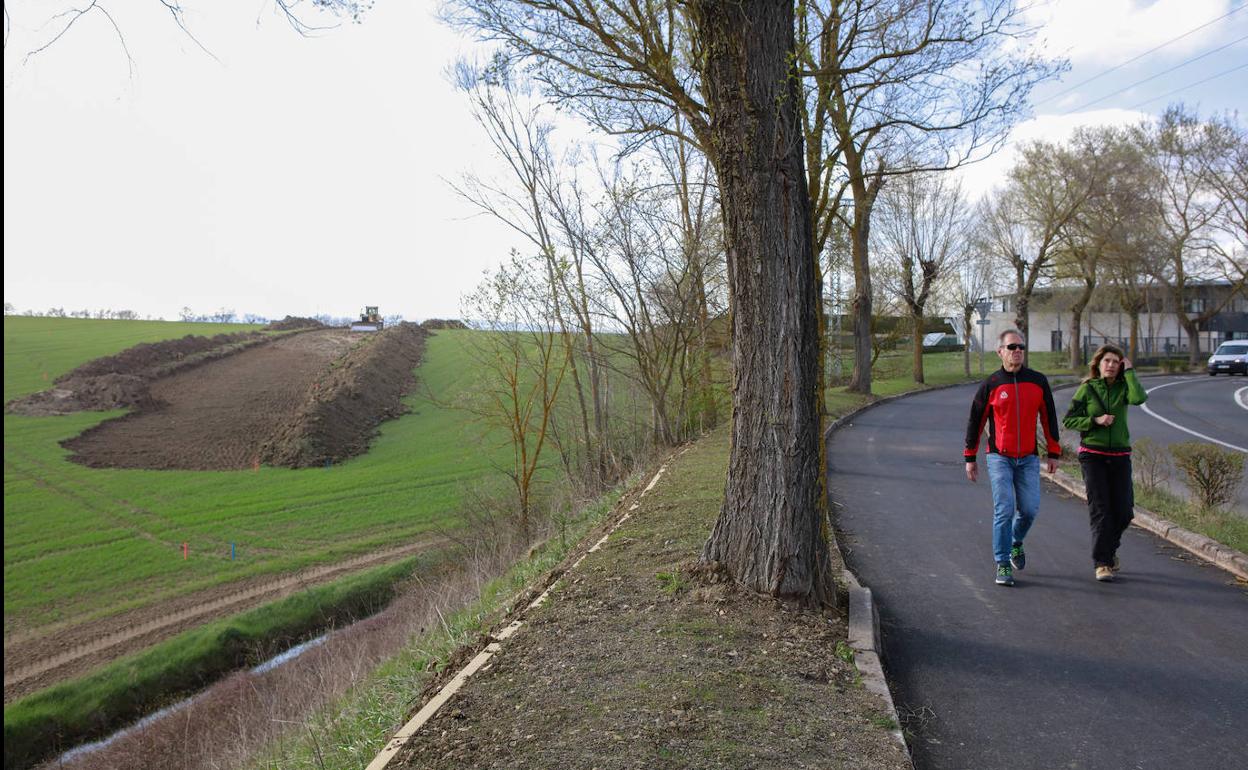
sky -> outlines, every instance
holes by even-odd
[[[478,215],[448,185],[466,172],[497,173],[485,139],[444,73],[457,56],[471,56],[475,47],[436,20],[436,2],[378,0],[360,24],[348,23],[305,37],[293,31],[269,0],[250,4],[185,1],[187,36],[157,0],[108,3],[79,20],[54,46],[28,57],[57,32],[49,2],[5,2],[11,24],[4,49],[4,300],[20,310],[130,309],[145,317],[177,318],[184,307],[203,315],[223,309],[275,318],[287,315],[351,317],[368,304],[412,320],[460,316],[460,299],[520,241],[501,224]],[[976,197],[1000,182],[1019,139],[1062,140],[1076,125],[1136,122],[1179,99],[1206,113],[1238,110],[1248,122],[1248,11],[1243,0],[1039,0],[1027,12],[1050,54],[1070,57],[1071,70],[1033,94],[1034,117],[1018,125],[1004,151],[963,171],[967,191]]]

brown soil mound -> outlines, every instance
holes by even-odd
[[[201,470],[243,469],[264,464],[304,467],[338,461],[365,451],[378,423],[402,413],[400,398],[414,383],[412,372],[422,353],[425,331],[403,324],[378,334],[362,336],[340,329],[313,330],[288,336],[151,382],[148,396],[131,415],[105,422],[61,444],[72,451],[71,460],[93,467]]]
[[[404,323],[368,337],[316,380],[294,416],[262,446],[260,457],[264,464],[297,468],[319,466],[364,453],[380,422],[400,416],[406,409],[399,400],[416,383],[412,371],[422,356],[427,332],[417,325]]]
[[[81,411],[101,411],[132,407],[149,408],[155,405],[149,391],[150,383],[159,378],[229,356],[251,347],[269,342],[274,338],[254,332],[205,336],[189,335],[179,339],[151,343],[142,343],[114,355],[93,360],[53,380],[56,387],[10,402],[5,410],[12,413],[35,416],[65,414]]]
[[[316,329],[331,328],[322,322],[316,319],[304,317],[297,317],[287,316],[281,320],[271,322],[262,328],[268,331],[283,331],[299,329]]]

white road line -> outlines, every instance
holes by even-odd
[[[1150,409],[1147,403],[1141,405],[1143,411],[1158,420],[1184,432],[1243,453],[1248,454],[1248,449],[1228,443],[1187,428],[1157,414]],[[1179,380],[1148,388],[1145,393],[1151,393],[1156,390],[1178,384],[1196,380]],[[1248,390],[1247,387],[1240,390]]]
[[[1234,401],[1242,408],[1248,411],[1248,385],[1237,390],[1234,394]]]

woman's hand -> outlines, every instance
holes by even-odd
[[[1122,360],[1122,370],[1124,371],[1129,370],[1133,368],[1133,364],[1129,358],[1124,357]]]
[[[1094,422],[1099,425],[1106,427],[1110,426],[1114,421],[1114,415],[1110,414],[1104,414],[1094,418]]]

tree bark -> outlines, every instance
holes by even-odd
[[[703,550],[702,561],[721,565],[737,581],[757,591],[809,605],[833,605],[835,600],[828,549],[830,535],[823,492],[817,395],[819,289],[811,243],[810,206],[803,167],[803,136],[799,119],[800,81],[794,70],[794,8],[788,3],[725,3],[707,0],[693,3],[697,31],[705,51],[704,86],[711,119],[711,157],[717,169],[727,232],[733,319],[733,426],[725,499],[713,531]]]
[[[971,376],[971,348],[974,331],[974,326],[972,322],[972,317],[973,307],[968,305],[963,308],[963,326],[964,334],[963,357],[964,375],[968,380]]]
[[[912,311],[913,345],[913,378],[915,383],[924,384],[923,351],[924,319],[921,309],[917,311]]]
[[[1071,309],[1071,323],[1070,327],[1071,337],[1069,348],[1069,364],[1071,369],[1077,371],[1084,365],[1084,352],[1080,333],[1082,321],[1082,314],[1089,303],[1095,288],[1094,283],[1085,281],[1084,287]]]
[[[859,174],[851,175],[850,186],[853,192],[853,217],[854,225],[851,232],[851,253],[855,282],[853,298],[851,304],[853,319],[854,355],[854,366],[850,381],[847,386],[847,391],[868,395],[872,393],[873,334],[872,323],[872,286],[869,260],[870,220],[875,198],[881,185],[879,175],[869,183]],[[845,154],[851,168],[861,168],[861,161],[852,149],[846,149]]]

